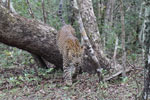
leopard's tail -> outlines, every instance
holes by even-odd
[[[62,14],[63,10],[62,12],[63,6],[63,0],[60,0],[59,7],[58,15],[63,26],[64,25],[66,24],[63,18]]]

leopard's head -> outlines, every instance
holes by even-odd
[[[82,45],[81,47],[78,40],[74,40],[76,41],[73,41],[72,45],[69,47],[72,49],[69,49],[68,55],[72,61],[72,63],[76,64],[80,64],[81,63],[84,51],[84,49]]]

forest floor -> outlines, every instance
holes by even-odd
[[[136,68],[128,73],[127,74],[128,79],[121,79],[121,76],[115,78],[108,81],[99,83],[97,75],[89,75],[88,73],[84,73],[80,74],[77,78],[78,82],[77,80],[71,87],[66,87],[63,82],[62,73],[61,71],[56,72],[52,74],[52,72],[50,75],[51,69],[43,69],[39,68],[35,69],[36,65],[35,66],[34,61],[31,56],[27,53],[21,50],[15,49],[17,48],[12,48],[2,45],[0,45],[0,100],[135,100],[136,96],[138,97],[141,93],[143,88],[143,79],[144,81],[143,72],[143,67],[141,58],[136,55],[131,56],[133,60],[131,60],[133,66],[134,64]]]
[[[36,74],[34,69],[33,66],[24,66],[22,67],[14,66],[10,68],[1,68],[0,71],[0,100],[135,100],[136,95],[140,94],[142,90],[143,82],[143,71],[141,70],[131,71],[128,75],[128,79],[125,81],[121,80],[120,78],[109,81],[103,83],[99,83],[97,75],[90,75],[86,73],[80,74],[77,78],[78,81],[74,83],[72,87],[67,87],[63,84],[62,73],[63,72],[57,72],[54,74],[49,74],[49,71],[48,71],[44,69],[38,69],[38,75]]]

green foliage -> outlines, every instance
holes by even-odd
[[[92,0],[95,14],[97,17],[97,23],[98,23],[101,35],[102,42],[105,42],[105,52],[110,55],[112,55],[114,50],[116,37],[117,35],[119,39],[119,45],[118,43],[119,48],[117,52],[117,54],[120,54],[122,50],[121,45],[121,40],[122,28],[121,23],[120,6],[120,2],[117,2],[116,0],[113,12],[113,22],[111,27],[109,24],[110,23],[105,23],[105,19],[107,6],[107,2],[110,0]],[[125,38],[126,46],[126,50],[131,52],[126,54],[128,55],[126,56],[132,56],[131,53],[137,53],[141,52],[140,49],[136,49],[140,47],[140,44],[138,40],[138,34],[139,34],[141,29],[141,25],[143,21],[139,18],[139,15],[141,4],[144,1],[140,0],[127,0],[123,2],[124,13],[125,21],[125,28],[126,40]],[[102,10],[99,12],[100,14],[99,16],[98,14],[98,10]],[[105,38],[106,41],[104,41],[104,36]],[[97,4],[100,3],[100,5]],[[100,7],[100,8],[98,7],[99,5]]]
[[[137,54],[133,53],[128,57],[128,58],[132,60],[133,61],[135,61],[137,58]]]
[[[108,84],[105,82],[100,82],[99,84],[101,88],[108,88]]]
[[[58,16],[57,17],[58,6],[55,6],[59,4],[60,3],[56,0],[44,0],[45,2],[44,1],[45,5],[45,10],[47,18],[47,24],[49,24],[51,26],[56,28],[57,30],[60,26],[60,22]],[[13,0],[13,2],[15,9],[19,15],[20,14],[22,16],[29,18],[31,18],[30,13],[29,15],[28,8],[29,8],[26,2],[26,0]],[[35,17],[35,19],[40,20],[38,21],[43,21],[43,17],[42,8],[41,1],[39,0],[29,0],[31,8]]]
[[[121,80],[122,78],[122,83],[126,83],[128,81],[128,77],[122,77]]]
[[[24,51],[20,50],[16,48],[6,46],[2,44],[0,44],[0,55],[1,53],[0,58],[0,66],[6,68],[4,67],[16,66],[27,65],[31,64],[30,61],[32,58],[30,54]]]
[[[27,10],[28,10],[27,3],[26,5],[26,0],[13,0],[13,5],[15,9],[19,15],[24,16],[28,18],[30,17]]]

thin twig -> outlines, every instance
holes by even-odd
[[[28,7],[28,11],[32,18],[35,18],[34,14],[31,7],[29,0],[26,0]]]
[[[10,0],[7,0],[7,7],[10,11]]]

